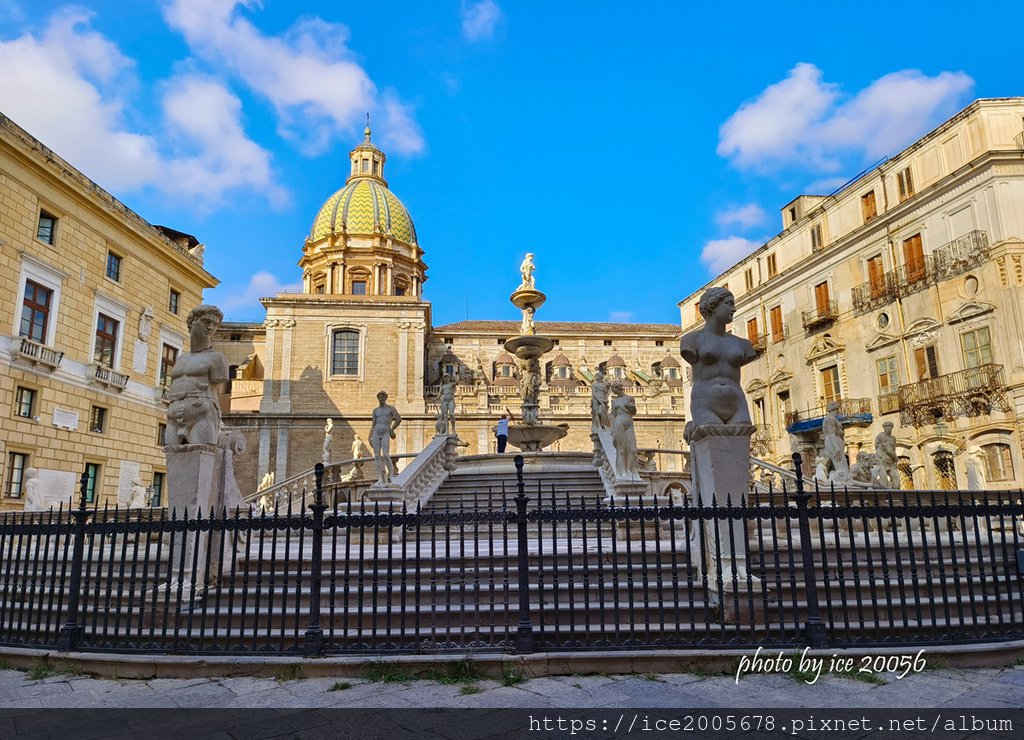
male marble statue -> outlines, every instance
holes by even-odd
[[[986,487],[985,458],[983,450],[978,445],[973,445],[966,450],[966,463],[967,489],[973,491],[983,491]]]
[[[212,337],[224,316],[216,306],[202,305],[191,311],[187,319],[190,336],[190,351],[180,354],[171,371],[170,400],[168,408],[168,421],[165,439],[169,445],[188,444],[216,444],[220,433],[221,415],[217,394],[218,386],[229,380],[228,364],[225,356],[211,348]]]
[[[325,466],[329,464],[330,460],[330,449],[333,442],[332,429],[333,431],[333,419],[328,418],[325,424],[324,433],[324,439],[322,449],[322,461]]]
[[[850,480],[850,472],[845,440],[845,434],[838,416],[840,406],[838,402],[832,401],[827,404],[827,413],[822,422],[822,431],[824,439],[824,452],[831,462],[833,470],[828,479],[833,482],[843,483]]]
[[[898,469],[898,458],[896,444],[896,439],[892,432],[894,425],[888,421],[882,424],[884,430],[875,437],[875,454],[884,473],[882,480],[883,487],[893,489],[900,489],[900,479]]]
[[[447,373],[442,376],[440,387],[440,403],[438,419],[435,427],[438,434],[455,434],[455,403],[456,381]]]
[[[693,384],[691,392],[691,423],[695,426],[706,425],[751,424],[751,418],[740,382],[740,368],[757,358],[751,341],[726,333],[726,326],[731,323],[735,312],[734,295],[725,288],[713,287],[704,291],[699,303],[699,310],[705,321],[705,327],[682,336],[680,347],[682,358],[693,367]]]
[[[637,411],[635,401],[632,396],[626,394],[621,382],[616,381],[610,387],[614,396],[610,404],[612,417],[611,434],[614,448],[616,453],[615,470],[616,478],[639,480],[639,467],[634,422],[634,417]]]
[[[591,386],[591,401],[592,423],[593,427],[598,428],[608,428],[610,424],[608,408],[608,393],[609,387],[603,371],[598,370]]]
[[[377,395],[379,403],[378,407],[374,409],[372,416],[370,440],[370,444],[373,450],[378,474],[378,485],[388,483],[394,478],[396,473],[393,461],[390,456],[390,440],[396,437],[395,431],[402,421],[402,417],[394,406],[387,404],[388,394],[382,390]]]
[[[521,271],[522,281],[521,288],[533,289],[535,286],[534,276],[535,266],[533,260],[533,253],[526,253],[525,257],[521,265]]]

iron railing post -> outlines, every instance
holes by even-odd
[[[322,575],[322,549],[324,512],[327,507],[323,494],[323,485],[324,465],[318,462],[315,466],[315,491],[314,502],[308,505],[313,514],[310,590],[310,607],[308,626],[305,635],[303,654],[307,657],[319,656],[322,652],[323,636],[320,620],[320,595]]]
[[[522,455],[515,455],[514,462],[516,469],[518,493],[515,499],[518,536],[518,581],[519,603],[519,620],[517,628],[517,653],[521,654],[532,653],[534,649],[534,640],[532,623],[530,617],[529,582],[529,568],[527,542],[527,499],[523,474],[524,460]]]
[[[67,621],[61,628],[57,643],[57,651],[68,652],[75,649],[82,637],[83,627],[78,618],[83,564],[85,533],[85,527],[89,514],[87,507],[87,492],[89,481],[88,472],[83,472],[80,478],[80,497],[79,508],[71,513],[75,518],[75,525],[71,572],[70,576]]]
[[[808,504],[810,495],[804,491],[802,468],[802,459],[799,453],[792,454],[796,478],[796,499],[800,536],[800,544],[802,555],[807,606],[807,615],[805,630],[809,645],[814,648],[820,648],[826,646],[827,638],[825,626],[820,614],[816,585],[816,577],[812,541],[809,524]]]

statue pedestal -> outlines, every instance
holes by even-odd
[[[401,487],[392,483],[378,483],[372,485],[366,492],[364,498],[365,505],[359,509],[359,514],[371,514],[384,515],[391,513],[398,515],[403,513],[404,494]],[[353,542],[374,545],[401,541],[404,531],[401,526],[354,527],[350,529],[349,535]]]
[[[706,510],[715,505],[721,514],[728,506],[741,507],[745,505],[748,485],[750,458],[750,442],[755,426],[748,424],[735,425],[702,425],[693,427],[689,437],[693,483],[697,498]],[[691,540],[691,552],[699,553],[707,572],[709,588],[717,591],[720,576],[723,591],[742,591],[753,587],[760,588],[760,580],[752,577],[748,580],[747,563],[747,551],[748,539],[745,519],[718,518],[704,522],[703,551],[699,528],[695,528]],[[722,594],[722,604],[735,599]]]
[[[658,496],[651,494],[647,481],[617,478],[613,482],[614,494],[606,497],[604,501],[608,506],[619,507],[653,509],[672,505],[668,495]],[[633,540],[657,540],[665,534],[664,530],[667,524],[656,517],[639,519],[616,520],[617,538]]]

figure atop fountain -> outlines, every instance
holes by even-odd
[[[682,358],[693,367],[693,386],[691,392],[691,422],[694,426],[709,425],[750,425],[751,419],[744,392],[740,384],[740,368],[757,358],[751,341],[726,333],[726,326],[731,323],[735,312],[734,295],[725,288],[713,287],[704,291],[699,303],[699,309],[706,326],[682,337],[680,347]]]
[[[533,253],[526,253],[525,257],[520,267],[521,271],[522,281],[520,289],[535,289],[535,284],[533,274],[535,270],[535,266],[533,260]]]

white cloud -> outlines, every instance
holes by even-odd
[[[826,177],[814,180],[807,185],[801,192],[812,194],[829,194],[848,182],[849,178],[841,175],[836,177]]]
[[[844,95],[837,84],[824,82],[821,70],[809,63],[798,63],[781,82],[769,86],[755,98],[746,102],[720,127],[718,153],[740,168],[767,171],[795,164],[811,171],[834,171],[839,165],[839,155],[851,152],[870,159],[894,152],[908,144],[955,111],[973,88],[973,80],[964,72],[944,72],[930,77],[917,70],[904,70],[885,75],[851,97]]]
[[[238,13],[239,6],[257,5],[249,0],[170,0],[163,9],[167,22],[182,33],[192,52],[216,66],[227,69],[275,107],[281,134],[297,142],[309,153],[324,151],[339,133],[351,137],[361,130],[365,111],[380,111],[383,116],[382,140],[401,153],[417,153],[423,150],[422,134],[404,105],[390,91],[380,96],[375,85],[348,48],[349,31],[347,27],[317,18],[299,20],[281,36],[268,36]]]
[[[55,11],[39,38],[29,33],[0,44],[0,108],[16,122],[102,186],[117,191],[151,188],[212,208],[230,191],[252,188],[280,201],[284,192],[273,185],[269,154],[249,139],[241,125],[241,103],[217,82],[183,78],[170,81],[163,104],[164,145],[151,134],[129,130],[125,120],[131,112],[125,94],[135,87],[134,63],[106,38],[89,28],[90,14],[72,7]]]
[[[735,224],[745,229],[763,225],[767,219],[767,214],[759,204],[751,202],[743,205],[727,208],[716,213],[715,219],[718,224],[725,227]]]
[[[615,322],[622,323],[631,321],[635,312],[619,310],[610,312],[609,319],[610,322]]]
[[[761,246],[764,243],[736,236],[708,241],[703,247],[700,258],[701,262],[705,264],[709,272],[716,275],[723,272],[735,264]]]
[[[224,311],[226,316],[231,312],[235,313],[249,311],[255,315],[263,310],[258,298],[275,296],[281,293],[302,293],[302,283],[284,283],[271,273],[266,271],[259,271],[251,275],[246,286],[222,284],[205,296],[203,301],[214,302]]]
[[[482,0],[478,2],[470,3],[464,2],[462,6],[462,31],[465,38],[470,41],[479,41],[492,38],[497,27],[503,18],[503,14],[499,6],[492,0]]]

